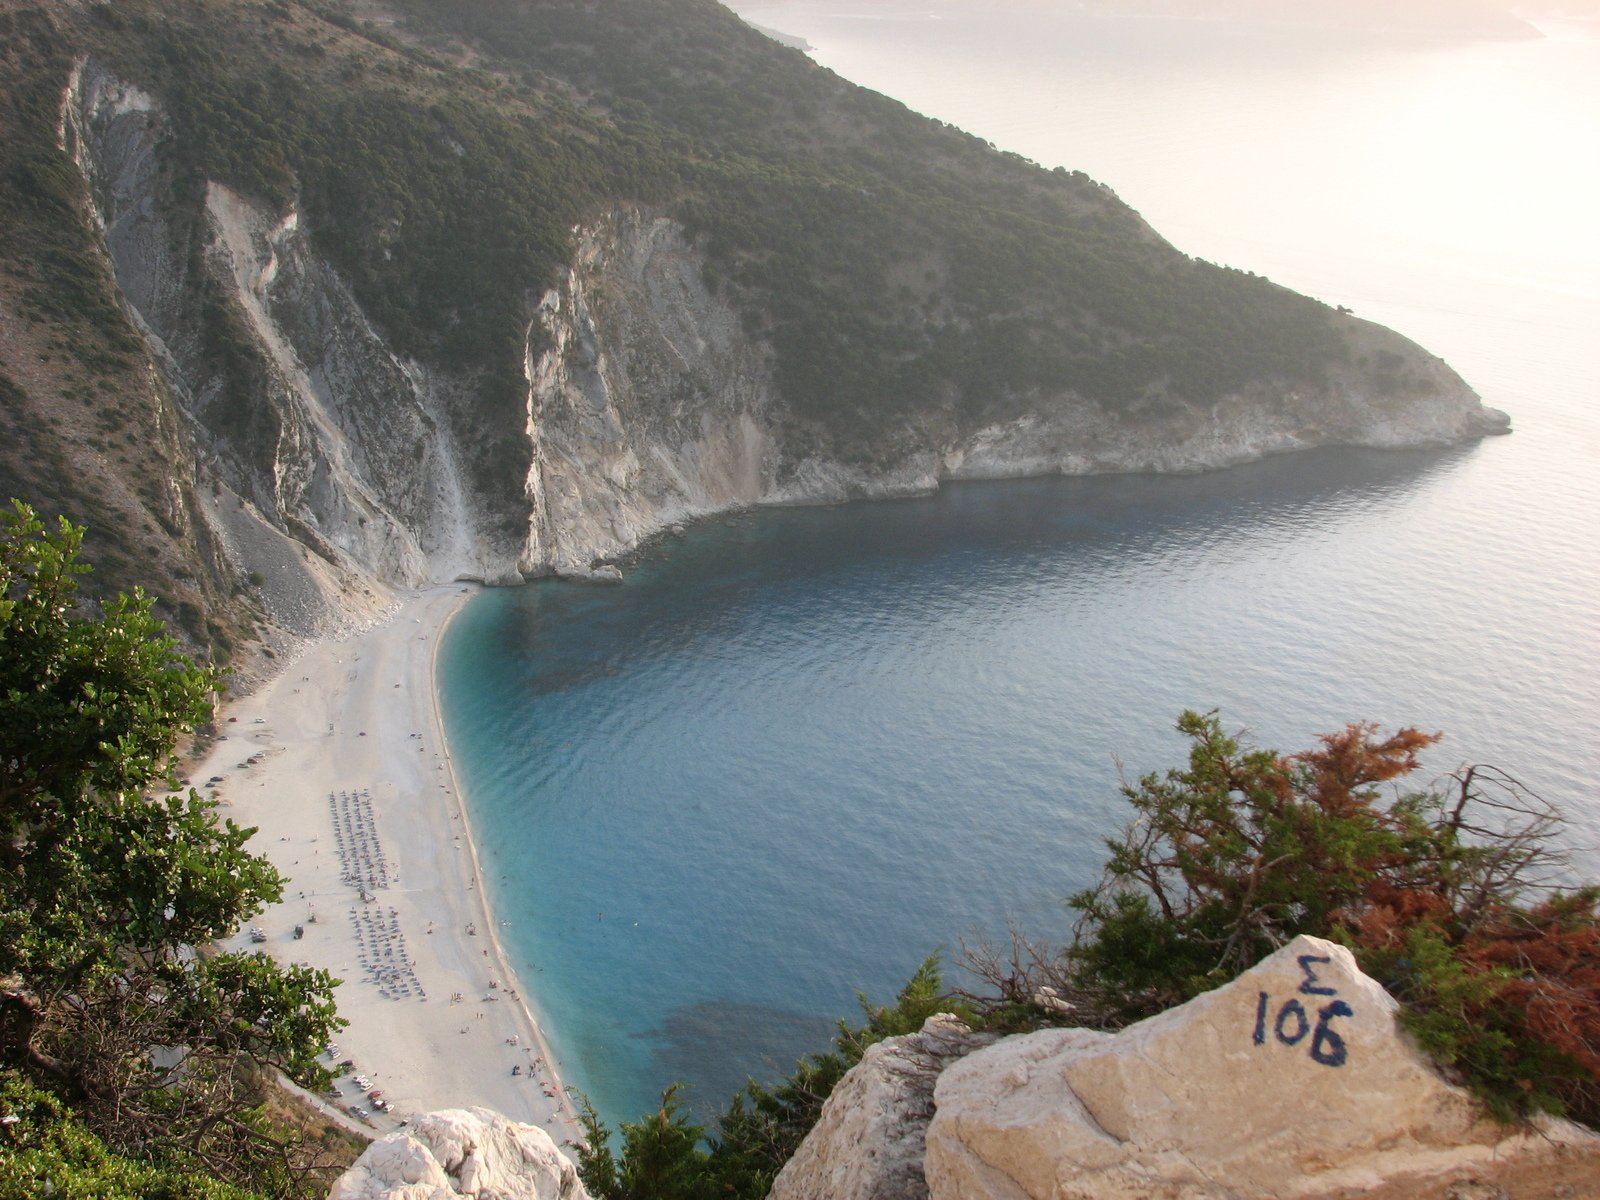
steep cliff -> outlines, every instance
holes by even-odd
[[[315,253],[295,210],[278,217],[215,182],[192,220],[178,218],[161,147],[173,135],[155,101],[91,61],[77,70],[64,107],[79,162],[91,186],[118,284],[219,477],[254,518],[308,545],[334,566],[400,587],[464,577],[504,583],[546,573],[581,574],[673,523],[743,505],[826,501],[926,491],[945,479],[1107,471],[1203,470],[1329,442],[1395,446],[1458,441],[1493,427],[1471,392],[1438,360],[1417,359],[1426,385],[1387,395],[1359,371],[1341,371],[1323,388],[1262,386],[1198,407],[1171,406],[1130,419],[1063,391],[1014,421],[923,431],[918,445],[871,468],[785,449],[785,415],[768,345],[746,333],[737,310],[705,285],[706,259],[671,218],[624,208],[577,230],[572,265],[536,310],[544,338],[528,343],[526,419],[521,428],[475,429],[462,414],[473,380],[409,361],[387,345],[333,268]],[[460,447],[504,438],[522,449],[523,503],[515,512],[491,512],[462,467]],[[1399,355],[1409,348],[1396,334],[1351,321],[1374,353]],[[247,376],[211,351],[217,338],[232,336],[251,367]],[[222,534],[243,562],[247,533],[230,533]]]
[[[774,424],[778,401],[765,348],[745,335],[736,312],[706,289],[701,260],[671,220],[625,210],[580,231],[573,265],[560,287],[547,293],[538,311],[550,348],[529,358],[528,426],[533,452],[528,474],[534,531],[521,566],[526,573],[583,574],[595,560],[618,556],[670,523],[772,498],[780,460],[780,435]]]
[[[264,645],[363,617],[395,588],[466,578],[506,584],[542,574],[587,575],[668,525],[731,507],[907,494],[960,478],[1063,472],[1203,470],[1315,445],[1445,445],[1506,427],[1446,365],[1399,337],[1255,278],[1187,259],[1092,180],[1035,168],[843,83],[701,0],[657,0],[624,10],[502,2],[466,12],[420,0],[394,5],[383,32],[336,5],[41,6],[3,0],[16,92],[3,207],[13,239],[42,231],[60,240],[85,283],[66,286],[52,256],[0,255],[9,418],[50,449],[78,419],[23,419],[87,343],[68,337],[61,362],[20,370],[29,340],[70,314],[85,329],[128,328],[81,402],[139,387],[154,416],[117,456],[154,455],[190,566],[156,571],[132,557],[110,582],[193,580],[195,614],[229,613]],[[59,508],[81,518],[102,514],[38,453],[0,462],[5,487],[28,496],[54,476]],[[767,102],[775,88],[813,115],[812,125]],[[684,42],[692,35],[719,49],[713,60]],[[439,57],[452,46],[487,69]]]
[[[368,321],[338,276],[310,246],[294,210],[276,215],[218,183],[210,183],[188,204],[173,159],[175,134],[159,102],[90,59],[76,65],[63,102],[64,138],[88,185],[117,286],[181,412],[214,494],[208,513],[214,532],[238,567],[267,576],[285,625],[305,632],[343,604],[342,594],[363,581],[406,587],[458,576],[513,579],[518,542],[499,536],[462,484],[450,393],[469,386],[398,357]]]

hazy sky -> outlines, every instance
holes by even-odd
[[[1065,13],[1075,9],[1213,20],[1223,18],[1311,25],[1357,26],[1375,29],[1452,31],[1467,34],[1517,36],[1519,18],[1544,19],[1559,17],[1600,21],[1600,0],[801,0],[806,6],[841,13],[893,15],[930,12],[987,10],[998,16],[1020,11]],[[781,8],[781,0],[724,0],[739,13]]]

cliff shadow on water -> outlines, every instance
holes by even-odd
[[[1325,524],[1331,520],[1359,520],[1362,510],[1403,500],[1478,452],[1476,447],[1409,450],[1328,448],[1281,456],[1227,470],[1180,475],[1141,474],[947,482],[934,494],[896,500],[851,503],[843,521],[839,505],[750,509],[705,520],[655,540],[622,562],[626,583],[621,589],[541,579],[508,598],[492,639],[525,695],[549,695],[605,676],[651,655],[698,643],[763,599],[765,589],[811,585],[834,572],[846,577],[999,555],[1013,564],[1004,574],[1025,570],[1030,559],[1080,550],[1114,558],[1121,548],[1149,556],[1164,544],[1222,537],[1244,541],[1263,529]],[[569,636],[575,626],[587,631],[581,639]]]
[[[826,1018],[733,1001],[704,1001],[678,1007],[661,1015],[658,1025],[639,1036],[648,1052],[653,1076],[663,1082],[688,1081],[687,1092],[681,1097],[695,1122],[709,1123],[722,1114],[750,1077],[768,1083],[790,1075],[797,1059],[825,1051],[837,1030],[834,1022]]]

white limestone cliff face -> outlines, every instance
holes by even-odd
[[[440,389],[423,371],[391,354],[335,274],[313,254],[295,213],[276,215],[216,184],[209,187],[198,212],[176,200],[167,153],[172,132],[158,102],[89,61],[75,71],[63,108],[63,139],[88,181],[124,304],[159,367],[194,448],[195,494],[207,505],[209,530],[240,576],[256,571],[265,577],[268,604],[288,629],[306,634],[349,623],[381,605],[386,585],[410,586],[469,574],[494,556],[475,527],[485,522],[462,486]],[[231,307],[259,367],[248,388],[218,369],[205,318],[206,305]],[[499,556],[514,560],[514,545]]]
[[[1040,406],[1038,413],[975,431],[944,452],[940,474],[952,478],[989,478],[1049,474],[1083,474],[1121,472],[1192,472],[1229,467],[1273,455],[1329,445],[1387,448],[1448,445],[1509,430],[1509,419],[1497,410],[1485,408],[1472,390],[1439,358],[1414,357],[1411,382],[1391,392],[1379,391],[1353,367],[1336,374],[1325,388],[1257,389],[1224,397],[1206,407],[1171,406],[1143,418],[1121,418],[1067,395]],[[1371,355],[1418,351],[1391,330],[1350,318],[1352,342]]]
[[[563,1155],[546,1132],[535,1126],[517,1123],[485,1108],[442,1110],[417,1117],[408,1128],[374,1141],[332,1187],[330,1200],[589,1200],[572,1163]]]
[[[286,627],[309,633],[382,600],[386,589],[469,578],[504,584],[547,573],[586,577],[666,526],[746,505],[828,502],[929,492],[946,479],[1130,471],[1197,471],[1324,444],[1391,446],[1453,443],[1506,427],[1450,370],[1386,329],[1350,322],[1357,357],[1392,357],[1405,368],[1395,387],[1378,391],[1355,369],[1316,390],[1257,389],[1204,406],[1176,402],[1132,416],[1111,414],[1071,393],[1040,397],[1017,419],[975,427],[936,413],[849,464],[794,445],[767,345],[746,332],[737,308],[705,284],[703,256],[672,219],[622,208],[575,231],[574,258],[563,280],[547,292],[529,330],[523,411],[485,416],[474,379],[427,368],[395,352],[293,212],[276,213],[213,183],[199,206],[178,193],[170,127],[158,101],[90,62],[80,64],[64,97],[61,135],[89,182],[119,288],[193,442],[193,492],[209,504],[209,531],[239,574],[265,574],[268,601]],[[242,346],[216,346],[219,307]]]
[[[1356,347],[1369,354],[1403,354],[1415,373],[1404,389],[1377,393],[1353,368],[1321,389],[1275,390],[1265,387],[1200,408],[1179,404],[1137,418],[1112,414],[1070,392],[1044,398],[1034,413],[1009,422],[920,437],[925,444],[867,468],[799,453],[784,441],[783,404],[773,382],[768,349],[745,334],[736,309],[705,287],[701,257],[671,220],[623,211],[580,233],[578,255],[562,287],[546,296],[539,315],[553,348],[529,362],[528,433],[536,448],[527,486],[534,512],[525,573],[583,574],[594,561],[618,557],[667,525],[745,505],[804,504],[931,493],[945,480],[1145,471],[1190,472],[1230,466],[1271,455],[1331,444],[1387,447],[1452,444],[1508,428],[1504,415],[1489,409],[1440,359],[1421,356],[1404,338],[1378,326],[1351,321]]]
[[[1595,1136],[1564,1122],[1546,1122],[1537,1130],[1508,1130],[1487,1120],[1468,1093],[1447,1083],[1397,1028],[1395,1000],[1357,968],[1349,951],[1320,939],[1301,937],[1228,985],[1114,1035],[1076,1028],[1014,1036],[956,1062],[938,1081],[927,1139],[926,1176],[934,1200],[1227,1200],[1324,1197],[1400,1180],[1421,1182],[1482,1164],[1532,1162],[1563,1144],[1596,1145]]]
[[[735,309],[709,292],[701,276],[702,261],[672,220],[623,211],[579,235],[576,259],[562,287],[547,294],[538,315],[553,345],[529,363],[528,430],[536,449],[528,480],[533,514],[525,573],[586,574],[594,561],[619,556],[667,525],[769,499],[779,465],[778,439],[770,420],[777,406],[766,349],[745,336]]]

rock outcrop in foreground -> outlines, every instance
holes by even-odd
[[[328,1200],[555,1200],[589,1200],[573,1166],[543,1129],[514,1122],[485,1108],[445,1110],[420,1116],[406,1129],[376,1140],[335,1184]]]
[[[837,1086],[814,1129],[774,1183],[769,1200],[1363,1200],[1588,1200],[1600,1175],[1600,1136],[1561,1120],[1513,1129],[1494,1123],[1466,1091],[1448,1083],[1398,1029],[1396,1001],[1359,970],[1347,949],[1303,936],[1225,987],[1115,1034],[1064,1028],[1003,1038],[970,1031],[952,1015],[933,1016],[919,1033],[877,1043]],[[589,1200],[574,1168],[544,1131],[477,1108],[429,1114],[373,1144],[335,1186],[328,1200]]]
[[[934,1087],[942,1072],[959,1059],[997,1040],[995,1035],[975,1032],[951,1014],[931,1016],[919,1033],[885,1040],[868,1048],[861,1062],[838,1083],[825,1111],[826,1132],[809,1136],[775,1180],[768,1200],[804,1200],[825,1196],[840,1200],[918,1200],[928,1194],[923,1172],[926,1130],[934,1111]]]
[[[863,1087],[854,1077],[882,1074],[881,1062],[905,1053],[912,1038],[887,1041],[843,1081],[772,1195],[824,1200],[927,1196],[937,1200],[1227,1200],[1347,1197],[1402,1184],[1400,1195],[1452,1194],[1473,1179],[1520,1180],[1538,1173],[1576,1181],[1600,1173],[1600,1137],[1562,1121],[1542,1121],[1537,1128],[1508,1129],[1487,1119],[1468,1092],[1448,1084],[1397,1027],[1395,999],[1360,972],[1348,950],[1304,936],[1225,987],[1115,1034],[1070,1028],[1009,1037],[950,1062],[934,1085],[931,1122],[920,1092],[908,1098],[926,1123],[925,1190],[907,1189],[903,1170],[862,1187],[862,1164],[904,1147],[875,1140],[867,1128],[893,1128],[895,1121],[880,1110],[856,1111],[882,1087]],[[1568,1182],[1538,1195],[1579,1195]]]

